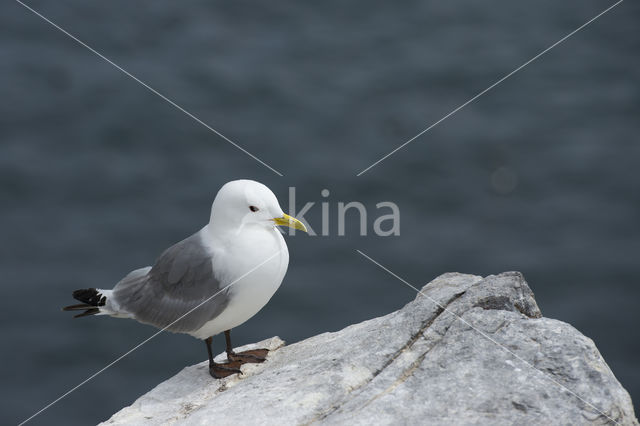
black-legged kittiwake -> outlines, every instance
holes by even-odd
[[[273,192],[263,184],[249,180],[237,180],[226,183],[220,190],[213,201],[209,223],[193,235],[167,249],[157,260],[154,265],[132,271],[110,290],[90,288],[73,291],[73,297],[84,303],[67,307],[63,310],[84,310],[78,317],[97,314],[131,319],[173,332],[184,333],[205,341],[208,350],[210,375],[218,378],[239,372],[238,367],[245,362],[262,362],[268,350],[255,350],[237,354],[233,352],[230,340],[230,330],[251,318],[267,303],[280,286],[288,267],[289,255],[286,243],[276,226],[286,226],[305,231],[305,227],[299,220],[284,214]],[[211,347],[212,336],[225,332],[229,364],[214,363]]]

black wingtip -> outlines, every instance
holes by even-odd
[[[89,288],[87,289],[82,289],[76,290],[71,294],[75,299],[79,301],[94,307],[100,306],[104,306],[106,302],[106,297],[101,294],[94,288]]]
[[[68,311],[81,310],[90,309],[94,307],[91,305],[86,304],[82,303],[84,304],[79,304],[67,306],[62,308],[62,311]]]
[[[75,290],[72,295],[75,299],[84,303],[67,306],[62,308],[63,311],[72,311],[83,310],[85,311],[73,317],[76,318],[98,314],[100,311],[99,307],[105,305],[106,301],[106,296],[102,295],[96,288],[90,288],[86,289]]]
[[[75,315],[74,318],[78,318],[86,316],[94,315],[100,312],[98,308],[91,308],[82,313]]]

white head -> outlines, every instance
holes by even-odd
[[[287,226],[305,231],[307,230],[300,221],[285,214],[281,208],[276,197],[268,187],[258,182],[251,180],[235,180],[227,183],[219,190],[213,202],[209,226],[213,228],[223,227],[227,229],[238,229],[244,226],[262,226],[272,228],[278,225]]]

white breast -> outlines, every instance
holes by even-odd
[[[209,337],[238,326],[254,316],[271,298],[280,286],[288,267],[289,253],[284,239],[278,230],[274,228],[253,227],[244,230],[221,247],[220,243],[212,244],[212,249],[215,253],[213,263],[214,270],[218,271],[224,268],[227,272],[222,278],[222,286],[229,286],[229,302],[226,308],[222,313],[199,329],[189,334],[200,339],[205,339]]]

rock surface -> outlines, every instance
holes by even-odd
[[[264,364],[247,364],[242,367],[243,375],[214,381],[208,374],[207,362],[188,367],[117,413],[102,425],[137,424],[360,424],[612,424],[637,425],[630,396],[616,379],[591,340],[566,323],[542,317],[531,290],[520,273],[508,272],[495,276],[483,277],[453,273],[444,274],[425,286],[415,300],[396,312],[351,326],[335,333],[325,333],[288,346],[277,337],[243,348],[266,347],[273,350]]]

